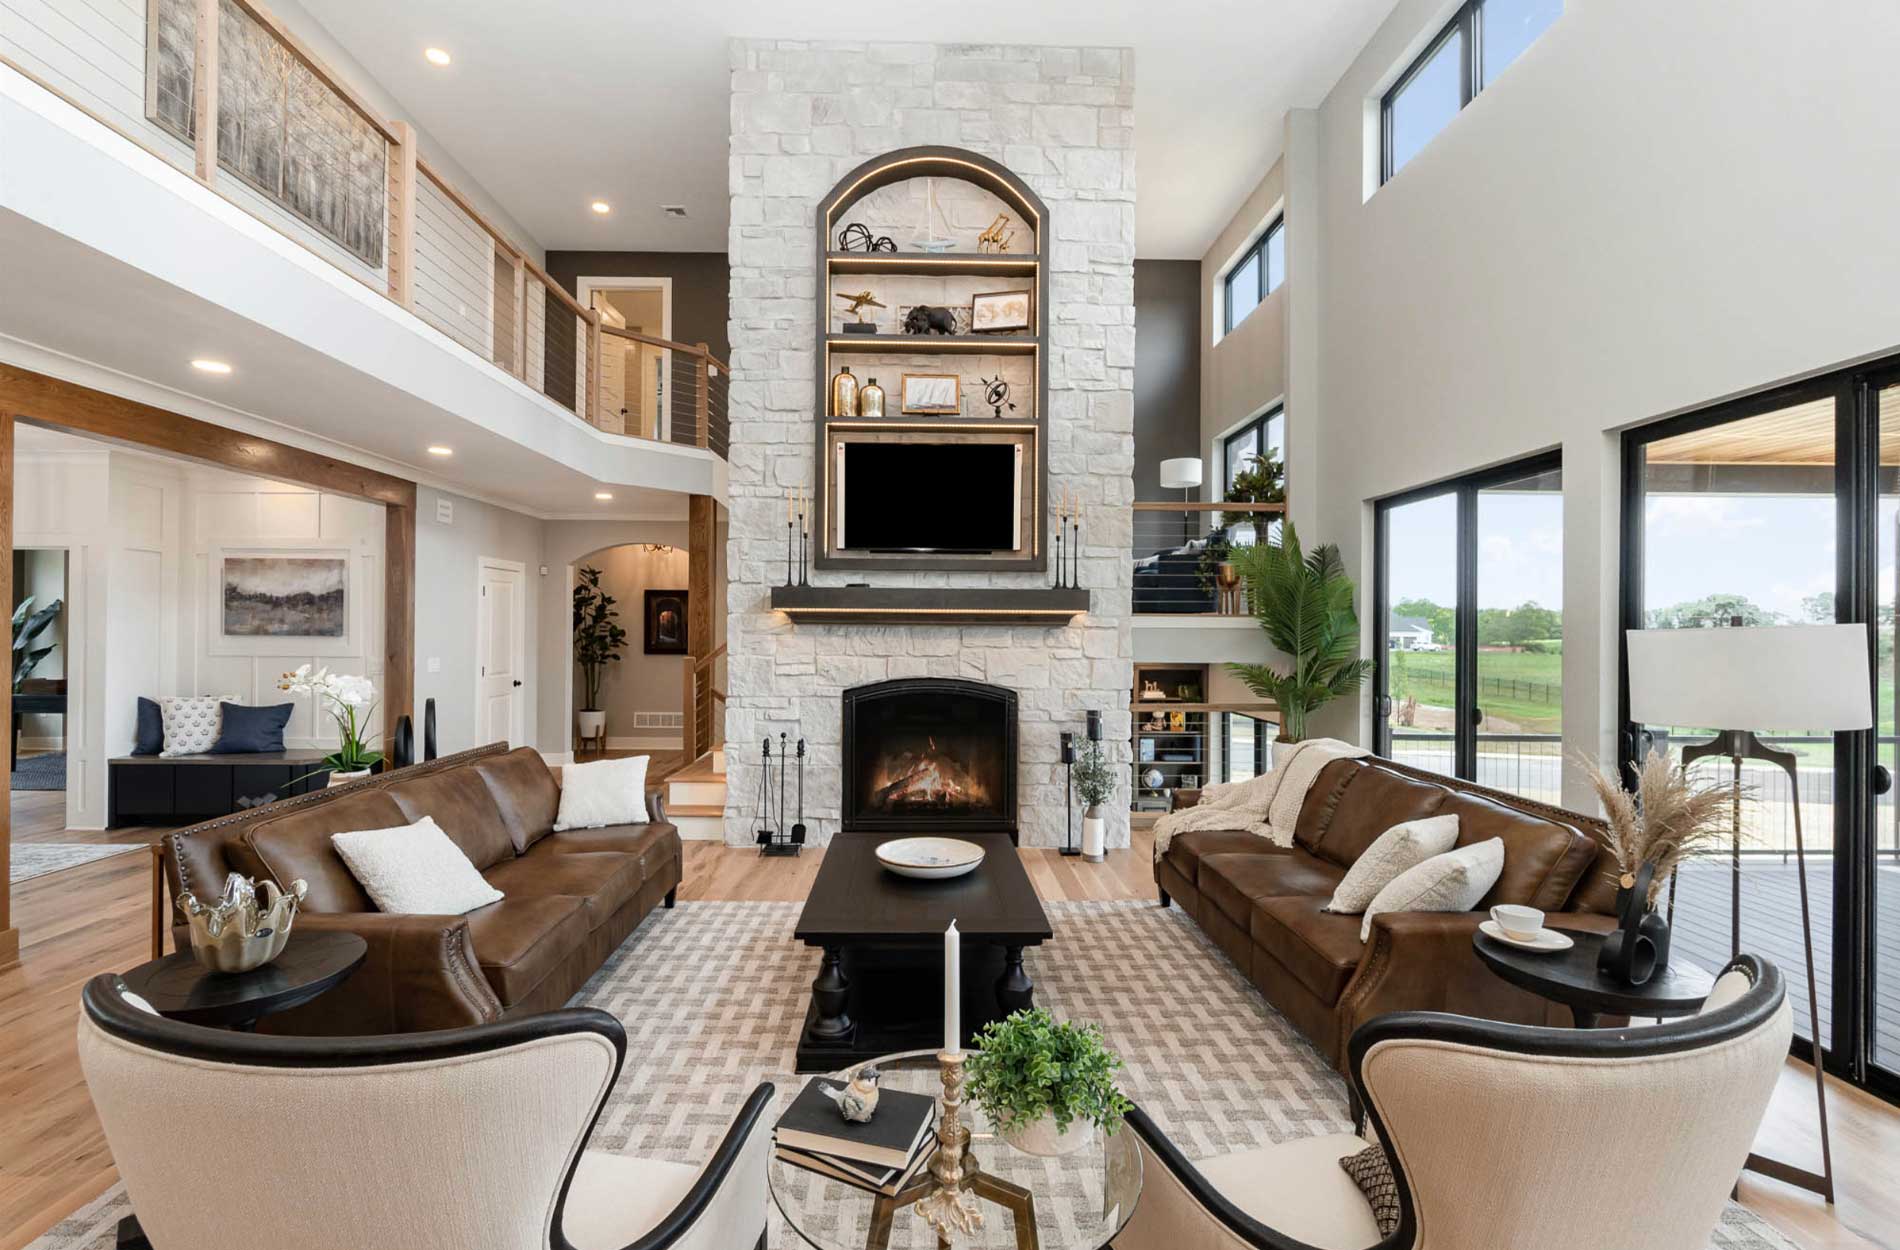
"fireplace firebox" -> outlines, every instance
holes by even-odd
[[[887,681],[846,690],[843,695],[843,831],[848,832],[1005,832],[1017,836],[1017,698],[1012,690],[967,680],[919,678]]]

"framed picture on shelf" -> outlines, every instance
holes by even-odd
[[[1154,761],[1156,748],[1153,738],[1143,737],[1139,743],[1139,761],[1143,763],[1150,763]]]
[[[901,411],[907,415],[961,415],[960,376],[953,374],[922,374],[906,373],[901,376]]]
[[[971,327],[973,333],[1025,332],[1031,328],[1033,291],[1025,289],[976,294],[972,296]]]

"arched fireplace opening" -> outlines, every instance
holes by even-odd
[[[849,689],[843,693],[843,831],[848,832],[1004,832],[1017,835],[1017,698],[1014,690],[962,679],[919,678],[894,680]]]

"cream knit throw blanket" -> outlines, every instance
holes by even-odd
[[[1324,767],[1337,760],[1363,758],[1370,752],[1337,739],[1312,739],[1274,747],[1275,764],[1268,773],[1244,782],[1207,786],[1198,806],[1160,816],[1154,826],[1154,856],[1159,860],[1175,835],[1192,831],[1229,830],[1250,832],[1281,846],[1291,846],[1295,827],[1308,790]]]

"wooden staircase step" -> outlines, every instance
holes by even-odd
[[[724,816],[724,806],[711,804],[682,804],[667,802],[666,809],[668,816],[701,817],[715,818]]]

